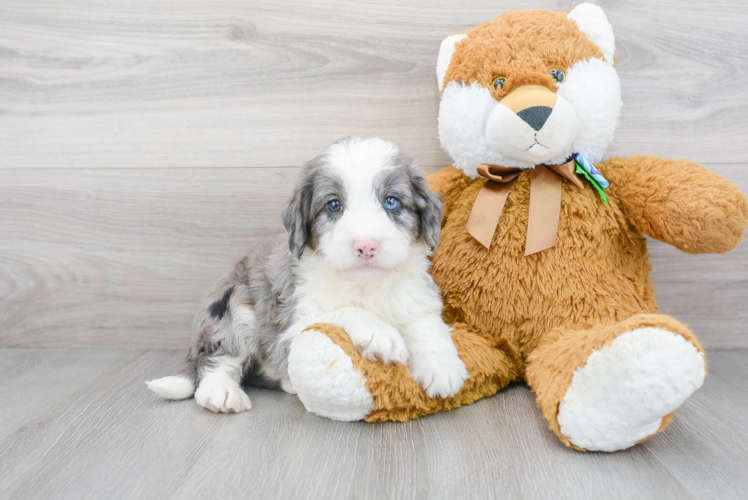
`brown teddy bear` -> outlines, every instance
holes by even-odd
[[[614,134],[621,105],[619,81],[614,66],[615,44],[612,29],[600,7],[583,3],[567,14],[542,10],[508,12],[465,33],[450,36],[442,43],[436,70],[442,96],[439,119],[440,141],[455,163],[430,177],[430,186],[444,197],[441,243],[433,258],[432,276],[443,292],[445,318],[453,324],[453,339],[471,376],[452,399],[431,399],[409,378],[408,367],[382,364],[361,357],[343,331],[329,325],[316,325],[293,341],[289,369],[293,384],[308,410],[331,418],[402,421],[469,403],[494,393],[516,379],[529,384],[550,427],[565,444],[578,449],[612,451],[627,448],[661,431],[670,421],[672,412],[702,385],[706,372],[703,350],[692,332],[675,319],[657,312],[644,233],[690,253],[724,253],[737,246],[748,220],[748,202],[735,185],[695,163],[647,156],[601,159]]]

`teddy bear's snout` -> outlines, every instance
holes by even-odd
[[[509,159],[529,162],[537,165],[556,159],[563,160],[571,154],[570,148],[578,132],[578,119],[571,105],[565,100],[547,87],[531,84],[515,88],[499,101],[487,118],[485,131],[487,143],[492,150]]]
[[[535,130],[539,131],[543,126],[554,109],[548,106],[533,106],[520,111],[517,115]]]
[[[541,129],[553,111],[553,109],[558,101],[558,96],[553,92],[547,88],[539,85],[525,85],[515,89],[505,96],[500,102],[516,114],[524,121],[537,131]]]

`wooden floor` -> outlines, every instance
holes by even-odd
[[[745,498],[748,491],[748,426],[744,417],[748,410],[748,350],[713,350],[708,353],[710,374],[704,386],[677,412],[673,423],[664,433],[633,449],[613,454],[576,452],[561,445],[543,423],[530,391],[522,385],[511,386],[495,396],[460,409],[401,424],[338,423],[307,413],[294,395],[249,388],[254,407],[249,413],[225,415],[212,414],[190,401],[166,402],[147,392],[143,380],[172,372],[184,353],[170,350],[106,350],[2,349],[0,353],[0,498],[16,499],[147,498],[375,499],[420,498],[594,498],[713,498],[718,499]]]

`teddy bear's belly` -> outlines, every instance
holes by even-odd
[[[520,185],[519,193],[513,192],[506,205],[490,249],[486,249],[467,233],[466,225],[472,203],[458,207],[450,214],[442,231],[442,243],[434,257],[432,274],[443,293],[447,316],[463,322],[484,336],[500,337],[510,342],[523,354],[532,350],[540,338],[554,328],[622,320],[640,312],[656,312],[657,308],[650,279],[646,242],[642,235],[629,226],[613,199],[609,208],[591,194],[591,189],[569,193],[565,184],[562,200],[562,210],[556,246],[538,254],[524,256],[528,208],[527,200],[517,203],[512,195],[530,193]]]

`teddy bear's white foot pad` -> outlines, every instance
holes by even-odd
[[[374,406],[373,397],[365,386],[366,380],[362,373],[354,368],[351,358],[337,345],[324,334],[313,330],[308,330],[298,335],[293,341],[290,350],[288,371],[292,385],[307,410],[318,415],[336,420],[349,421],[361,420],[371,412]]]
[[[662,423],[662,418],[675,410],[702,384],[706,374],[703,354],[682,336],[657,328],[640,328],[621,334],[610,344],[591,354],[584,365],[576,369],[572,382],[560,404],[557,418],[561,431],[575,446],[592,451],[614,451],[627,448],[658,431]]]

